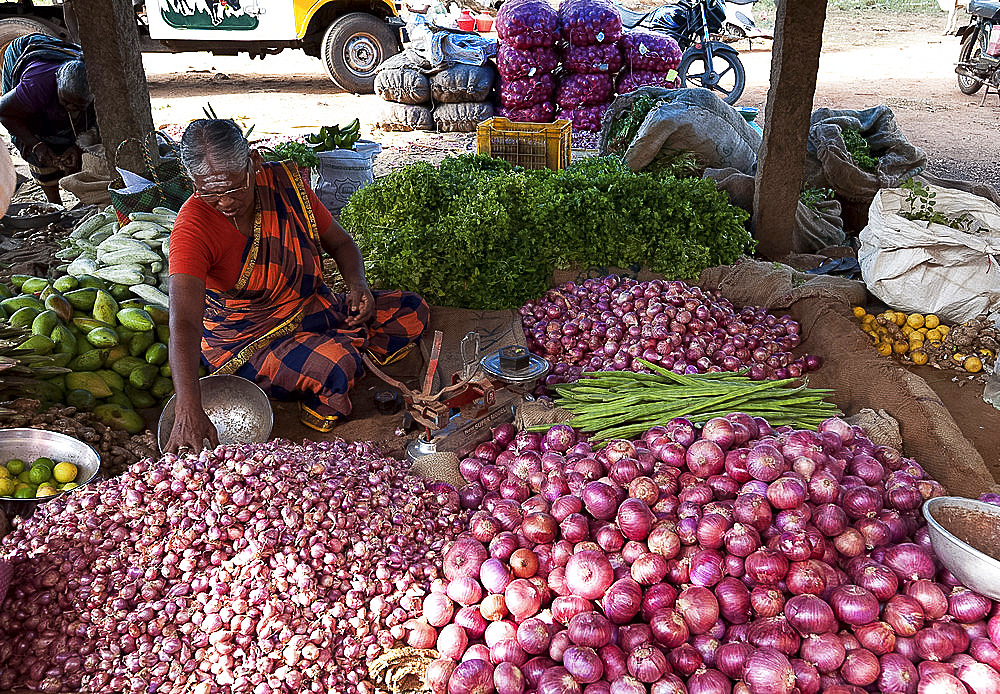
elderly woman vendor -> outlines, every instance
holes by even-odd
[[[167,450],[201,449],[205,438],[215,446],[218,437],[202,406],[198,384],[199,359],[203,359],[212,373],[235,374],[253,380],[273,398],[300,400],[300,421],[320,432],[330,431],[338,419],[352,412],[348,391],[363,371],[362,350],[366,350],[379,363],[385,364],[407,353],[425,329],[430,314],[426,303],[416,294],[399,291],[373,292],[368,288],[358,247],[300,177],[296,166],[264,162],[251,148],[239,127],[232,120],[204,119],[192,122],[182,137],[181,158],[194,181],[195,193],[180,209],[170,238],[170,362],[176,393],[176,417]],[[348,288],[347,294],[334,294],[322,280],[321,251],[333,257]]]

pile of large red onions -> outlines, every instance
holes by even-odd
[[[681,282],[656,280],[644,282],[612,276],[599,279],[588,279],[581,283],[568,282],[547,292],[540,300],[527,302],[520,310],[529,348],[555,363],[546,384],[577,380],[582,370],[642,370],[638,357],[680,373],[733,372],[748,368],[748,375],[755,380],[797,377],[820,366],[820,358],[812,355],[796,356],[790,351],[800,344],[799,324],[787,315],[777,317],[756,306],[738,311],[720,294]]]
[[[436,694],[578,694],[861,694],[992,694],[1000,691],[1000,606],[962,586],[935,559],[919,509],[923,500],[945,492],[914,462],[888,447],[872,445],[861,429],[831,418],[815,432],[772,428],[762,419],[737,414],[711,420],[700,430],[681,418],[650,430],[639,441],[611,441],[597,451],[568,426],[556,425],[543,435],[501,426],[459,466],[468,483],[459,490],[462,505],[471,511],[469,530],[446,549],[443,580],[434,582],[424,603],[423,628],[441,655],[429,670],[428,684]]]
[[[279,441],[260,445],[223,447],[182,458],[171,456],[136,464],[125,475],[49,501],[1,542],[0,557],[13,563],[13,580],[0,613],[0,690],[24,687],[45,692],[239,693],[372,691],[365,663],[402,638],[419,633],[407,620],[419,612],[426,585],[439,574],[443,547],[465,524],[454,490],[410,476],[401,462],[383,458],[368,444],[332,442],[297,445]]]

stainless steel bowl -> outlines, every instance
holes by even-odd
[[[0,429],[0,461],[6,461],[17,457],[29,463],[40,457],[47,457],[59,462],[65,461],[75,464],[78,469],[77,479],[78,489],[95,480],[99,471],[101,459],[96,450],[84,442],[60,433],[31,428]],[[55,497],[44,497],[40,499],[17,499],[10,497],[0,497],[0,506],[8,516],[29,517],[34,511],[38,504]]]
[[[948,496],[929,499],[923,506],[923,515],[927,521],[929,534],[934,551],[944,566],[966,586],[983,595],[1000,601],[1000,561],[977,550],[959,539],[942,526],[935,518],[935,513],[944,507],[954,507],[981,512],[996,518],[1000,524],[1000,507],[980,501],[959,497]]]
[[[269,401],[262,389],[250,380],[232,375],[210,375],[200,379],[202,403],[206,413],[217,430],[220,444],[254,443],[268,441],[273,424],[273,412]],[[174,424],[176,394],[167,401],[158,423],[157,438],[161,451],[165,448]]]

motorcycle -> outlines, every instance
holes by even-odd
[[[741,40],[749,40],[752,49],[752,41],[756,39],[764,39],[773,40],[773,34],[757,26],[754,21],[752,7],[758,0],[726,0],[725,4],[726,16],[720,35],[721,40],[729,43]]]
[[[726,17],[724,0],[680,0],[676,4],[664,5],[646,13],[634,12],[619,6],[624,28],[638,28],[666,34],[677,41],[684,54],[677,70],[683,87],[702,87],[716,92],[728,104],[735,104],[745,88],[745,70],[737,51],[727,44],[712,40],[712,36],[720,33]]]
[[[975,94],[985,84],[1000,91],[1000,0],[970,0],[967,10],[971,16],[970,23],[957,31],[961,41],[959,61],[956,67],[958,86],[962,93],[969,95]]]

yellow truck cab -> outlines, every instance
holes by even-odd
[[[141,51],[146,52],[174,52],[205,51],[220,55],[248,54],[252,57],[263,57],[290,48],[299,48],[321,60],[328,75],[341,88],[354,93],[372,93],[376,66],[401,50],[403,22],[399,17],[399,6],[392,0],[133,0]],[[47,33],[79,43],[74,11],[80,0],[20,0],[16,2],[0,2],[0,50],[16,37],[33,32]]]

